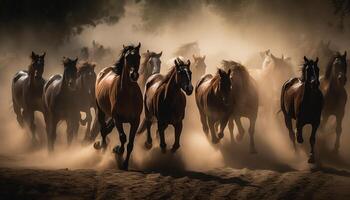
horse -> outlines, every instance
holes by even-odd
[[[192,56],[194,61],[193,68],[193,80],[198,81],[200,77],[204,75],[207,67],[204,61],[205,61],[206,56],[205,55],[203,56],[196,56],[193,54]]]
[[[77,76],[78,75],[76,82],[77,96],[79,96],[80,100],[78,105],[80,112],[84,112],[86,116],[85,119],[80,120],[80,125],[87,125],[85,135],[84,141],[91,141],[92,139],[96,139],[92,136],[97,134],[99,130],[96,126],[91,127],[92,121],[91,108],[96,113],[95,87],[96,78],[96,74],[94,70],[97,64],[88,62],[84,62],[78,66]]]
[[[294,149],[296,150],[295,141],[295,134],[293,130],[292,123],[292,119],[296,120],[297,135],[297,139],[298,143],[303,143],[303,136],[302,130],[303,126],[307,124],[311,124],[312,128],[310,139],[311,150],[308,162],[313,163],[315,162],[314,151],[314,146],[316,138],[316,133],[320,123],[322,109],[323,107],[323,96],[321,91],[319,88],[320,83],[319,80],[319,69],[317,65],[318,61],[318,58],[314,61],[304,56],[304,60],[305,62],[302,67],[302,74],[301,78],[294,78],[290,79],[283,84],[281,92],[281,97],[280,102],[281,110],[284,114],[285,124],[289,131],[290,140],[292,141]]]
[[[323,128],[327,122],[329,117],[333,114],[336,118],[336,139],[334,147],[334,151],[338,153],[340,142],[340,138],[342,131],[342,122],[344,115],[345,111],[345,107],[347,100],[347,94],[345,86],[347,79],[346,75],[347,73],[347,66],[346,51],[342,56],[340,53],[336,53],[330,60],[327,66],[325,76],[320,80],[321,86],[321,90],[324,96],[324,105],[322,115],[321,128]]]
[[[76,138],[79,126],[80,116],[79,103],[81,102],[78,98],[76,85],[77,73],[77,69],[76,65],[79,58],[73,59],[63,57],[63,62],[64,70],[63,75],[55,75],[51,77],[46,83],[44,87],[43,95],[44,111],[44,117],[46,125],[47,136],[48,144],[48,151],[50,152],[54,151],[54,146],[56,138],[57,132],[56,134],[57,125],[59,121],[65,121],[67,124],[67,142],[69,146],[70,146],[74,138]]]
[[[102,142],[99,141],[94,144],[95,149],[106,149],[107,145],[106,136],[113,130],[111,125],[115,125],[118,131],[121,145],[114,147],[113,152],[122,156],[124,153],[124,146],[127,140],[127,137],[123,128],[123,123],[130,123],[130,129],[129,140],[127,146],[127,155],[121,167],[122,169],[127,170],[129,161],[133,148],[135,135],[139,125],[141,112],[143,108],[142,99],[142,94],[139,86],[137,82],[139,76],[138,72],[140,63],[140,54],[139,52],[141,44],[139,42],[138,46],[128,45],[130,46],[123,46],[120,57],[114,66],[105,68],[98,74],[95,87],[96,91],[97,112],[97,116],[100,127],[100,131],[102,138]],[[106,123],[106,117],[112,118],[113,123]]]
[[[322,40],[316,45],[314,45],[314,47],[311,51],[311,55],[315,57],[319,57],[320,59],[320,60],[318,65],[320,69],[320,73],[323,74],[326,72],[327,67],[329,63],[328,63],[334,56],[337,52],[335,50],[331,48],[331,41],[329,41],[326,43]]]
[[[193,54],[199,55],[200,54],[200,50],[198,42],[189,42],[184,44],[183,44],[177,48],[173,55],[176,56],[182,56],[186,58],[190,58]]]
[[[34,112],[36,111],[43,112],[42,95],[43,88],[46,81],[42,76],[44,69],[44,60],[46,53],[39,55],[32,52],[30,57],[31,59],[31,63],[28,67],[28,71],[24,71],[24,70],[17,72],[12,80],[12,96],[13,108],[15,113],[17,117],[17,120],[20,126],[23,127],[25,122],[29,126],[32,137],[32,143],[35,144],[37,140],[36,139],[36,126],[34,120]]]
[[[146,84],[144,97],[145,117],[137,133],[143,133],[147,128],[147,139],[144,146],[148,149],[152,148],[152,141],[151,130],[152,122],[157,121],[160,143],[160,148],[164,154],[166,151],[166,146],[164,134],[165,130],[170,123],[175,129],[175,141],[171,150],[174,154],[179,149],[180,145],[180,138],[183,126],[182,122],[185,116],[186,98],[185,94],[181,91],[184,91],[188,97],[193,91],[193,87],[191,81],[191,77],[192,73],[190,69],[190,61],[185,62],[183,57],[177,57],[174,61],[174,65],[166,75],[156,74],[152,75],[148,80]]]
[[[141,82],[141,86],[144,86],[148,78],[152,75],[158,73],[160,73],[161,67],[161,62],[160,57],[162,56],[162,52],[158,53],[152,52],[151,53],[148,49],[147,52],[143,54],[144,58],[144,60],[141,65],[140,74],[142,75]]]
[[[231,141],[234,141],[233,133],[234,127],[234,122],[235,120],[238,129],[238,133],[235,140],[237,141],[241,141],[243,137],[244,133],[244,129],[241,122],[241,117],[245,117],[248,118],[250,123],[248,132],[250,136],[250,153],[257,153],[254,140],[255,126],[258,113],[259,101],[257,86],[255,81],[250,75],[246,67],[234,61],[223,60],[222,64],[225,71],[231,70],[231,79],[233,98],[233,111],[228,122],[228,128],[230,132]]]
[[[229,69],[227,73],[223,69],[218,69],[216,75],[207,74],[201,77],[196,86],[195,91],[196,103],[200,114],[200,118],[202,126],[204,132],[208,137],[209,127],[213,144],[217,144],[224,136],[224,130],[228,122],[230,116],[232,112],[233,103],[232,99],[231,86],[231,82],[230,78],[231,70]],[[220,129],[217,137],[215,125],[220,123]]]

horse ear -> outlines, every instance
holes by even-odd
[[[31,57],[33,60],[36,56],[36,55],[32,50]]]
[[[123,49],[127,48],[126,47],[123,43]]]
[[[316,56],[315,64],[317,64],[319,60],[318,56],[317,58]]]
[[[190,67],[191,62],[190,61],[188,58],[187,62],[187,66]]]
[[[45,51],[41,56],[43,59],[45,57],[46,53]]]
[[[218,72],[221,78],[223,75],[223,70],[219,68],[218,67]]]
[[[177,60],[177,58],[175,58],[174,63],[176,68],[178,68],[179,64]]]
[[[160,58],[162,55],[162,51],[156,55],[158,56],[156,57]]]
[[[139,50],[141,46],[141,43],[139,41],[138,46],[135,46],[137,47],[135,48]]]
[[[76,65],[78,61],[78,57],[77,56],[75,60],[74,61]]]
[[[309,62],[309,61],[306,56],[304,56],[304,60],[305,62]]]
[[[149,53],[149,50],[147,50],[147,53]]]
[[[230,68],[228,71],[228,76],[230,77],[231,72],[232,72]]]
[[[205,54],[202,58],[203,62],[205,60],[206,56]]]

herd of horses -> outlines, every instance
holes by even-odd
[[[54,150],[58,122],[63,121],[67,122],[67,141],[69,145],[77,136],[79,125],[87,125],[84,141],[92,143],[100,133],[102,140],[94,143],[94,148],[106,150],[108,143],[107,135],[116,127],[118,132],[120,145],[113,148],[113,152],[123,158],[126,144],[126,155],[121,168],[127,169],[136,134],[147,132],[146,140],[144,144],[146,149],[152,148],[152,139],[151,126],[156,123],[159,136],[161,152],[166,152],[165,130],[171,124],[175,130],[175,140],[170,152],[176,152],[180,146],[180,139],[185,115],[186,97],[195,92],[195,101],[198,109],[203,131],[213,144],[217,144],[224,136],[224,131],[227,125],[232,140],[240,141],[244,133],[241,117],[249,118],[250,153],[256,153],[254,135],[259,106],[259,80],[255,80],[246,67],[239,63],[231,60],[223,60],[220,67],[215,74],[205,74],[206,69],[205,56],[193,56],[193,68],[190,61],[178,55],[173,61],[173,65],[166,74],[160,74],[162,53],[148,52],[140,54],[141,43],[136,46],[132,45],[124,46],[116,63],[101,70],[97,75],[94,71],[96,64],[87,61],[78,63],[78,59],[63,58],[63,74],[50,77],[47,81],[43,78],[45,54],[39,55],[32,52],[31,61],[27,71],[20,71],[16,73],[12,81],[12,94],[13,106],[18,122],[21,126],[27,125],[32,135],[32,143],[37,143],[36,128],[34,120],[34,111],[42,112],[45,120],[49,153]],[[285,124],[289,132],[290,139],[295,149],[295,134],[297,143],[303,143],[302,129],[304,125],[311,124],[312,130],[310,139],[311,151],[308,163],[315,163],[314,148],[318,126],[324,127],[330,115],[336,115],[336,140],[334,150],[338,152],[347,95],[345,88],[347,69],[346,52],[343,54],[336,52],[330,58],[328,63],[321,71],[326,72],[320,79],[320,70],[317,57],[315,61],[304,56],[300,77],[283,77],[290,69],[282,69],[281,76],[267,77],[272,82],[266,82],[271,89],[275,87],[279,88],[280,98],[280,111],[284,114]],[[287,58],[276,58],[269,50],[262,53],[264,58],[263,69],[269,70],[272,63],[286,62]],[[127,137],[123,127],[125,123],[130,124],[130,132]],[[238,134],[234,137],[234,123],[238,129]],[[91,108],[96,112],[94,121],[91,113]],[[293,128],[293,118],[296,122],[296,134]],[[282,83],[274,78],[285,78]],[[81,112],[85,113],[85,119],[81,117]],[[142,110],[145,115],[141,121]],[[141,55],[145,58],[141,64]],[[191,84],[196,82],[195,87]]]

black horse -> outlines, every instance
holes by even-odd
[[[43,112],[42,93],[45,82],[42,76],[44,69],[44,61],[45,53],[38,55],[32,52],[31,56],[31,63],[28,67],[28,71],[20,71],[16,73],[12,81],[12,98],[14,111],[16,114],[18,123],[23,127],[25,122],[30,127],[30,131],[32,135],[32,141],[34,145],[36,142],[36,126],[34,122],[34,112],[37,111]]]
[[[47,135],[48,143],[48,150],[53,151],[56,138],[56,130],[58,122],[62,120],[66,121],[67,125],[67,141],[69,145],[70,145],[74,137],[76,137],[79,126],[80,117],[79,106],[78,106],[80,101],[76,91],[77,67],[76,66],[78,58],[75,59],[63,58],[64,71],[63,76],[59,75],[55,75],[51,77],[45,85],[43,94],[44,110],[44,115],[46,126]]]
[[[323,96],[319,88],[320,83],[319,80],[319,69],[317,65],[318,61],[318,57],[315,61],[307,59],[304,55],[304,62],[302,69],[302,78],[293,78],[284,83],[282,89],[280,102],[281,104],[281,109],[284,115],[286,127],[288,128],[290,138],[293,143],[295,149],[295,136],[292,125],[292,119],[296,119],[297,135],[297,139],[298,143],[303,143],[302,129],[304,125],[308,124],[312,124],[312,131],[310,139],[311,150],[310,154],[309,163],[315,163],[314,154],[314,146],[316,138],[316,133],[320,123],[321,114],[323,106]]]

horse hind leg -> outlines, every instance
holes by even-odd
[[[123,164],[123,169],[126,170],[128,169],[129,160],[132,152],[133,150],[135,136],[139,125],[139,119],[131,123],[131,126],[129,135],[129,139],[127,147],[127,153],[126,158]]]
[[[109,120],[107,124],[106,123],[105,118],[105,114],[97,105],[97,120],[94,127],[96,127],[94,128],[100,127],[100,131],[102,139],[102,141],[100,142],[95,142],[94,144],[94,148],[98,150],[101,149],[105,150],[107,147],[107,142],[106,138],[108,134],[112,131],[114,124],[113,119]],[[98,124],[97,122],[98,120]]]
[[[117,153],[118,155],[122,155],[124,153],[125,147],[124,147],[127,140],[126,135],[123,128],[123,124],[119,121],[116,118],[115,121],[115,125],[117,129],[118,132],[121,145],[119,146],[118,144],[113,150],[113,152]]]
[[[214,120],[209,118],[208,123],[210,131],[212,138],[212,142],[213,144],[217,144],[219,141],[218,136],[217,138],[215,128],[215,124]]]
[[[162,153],[165,153],[166,151],[166,146],[167,146],[165,141],[165,137],[164,133],[166,128],[167,128],[167,124],[160,122],[158,122],[158,130],[159,134],[160,146]]]
[[[232,142],[236,141],[234,139],[234,118],[232,117],[231,116],[228,122],[228,127],[230,134],[231,142]]]
[[[75,120],[71,119],[72,120],[67,121],[67,140],[68,146],[71,146],[72,141],[77,137],[77,133],[79,128],[79,122]]]
[[[36,126],[34,122],[34,111],[28,110],[24,110],[23,113],[25,122],[28,124],[31,134],[32,138],[32,143],[34,146],[37,142],[36,135]]]
[[[302,129],[304,124],[301,123],[299,119],[298,118],[296,122],[297,130],[297,142],[301,144],[302,142],[303,144],[304,139],[303,141],[303,136]]]
[[[145,121],[146,125],[145,123],[147,130],[147,138],[145,142],[145,144],[144,144],[146,149],[151,149],[152,147],[152,137],[151,133],[152,121],[145,119]]]
[[[209,132],[208,121],[207,123],[207,118],[204,112],[199,109],[200,117],[201,122],[203,131],[207,136]]]
[[[337,153],[339,152],[340,143],[340,139],[342,131],[342,125],[343,115],[340,115],[336,116],[336,139],[334,147],[334,152]]]
[[[182,121],[179,122],[174,125],[175,131],[175,139],[172,149],[171,148],[172,153],[174,153],[179,149],[180,145],[180,138],[183,126]]]
[[[285,123],[287,128],[289,132],[289,137],[293,145],[294,150],[296,151],[295,136],[295,134],[293,130],[292,123],[292,119],[289,117],[285,117]]]
[[[308,162],[309,163],[315,163],[315,156],[314,147],[316,140],[316,134],[319,124],[319,122],[317,123],[312,124],[312,130],[310,138],[310,147],[311,145],[310,156]]]
[[[242,141],[244,134],[245,131],[244,130],[243,125],[242,125],[240,116],[239,116],[235,118],[235,121],[238,129],[238,133],[236,137],[237,142],[238,141]]]
[[[18,104],[13,101],[13,108],[16,115],[17,120],[19,124],[23,129],[24,126],[24,121],[22,113],[21,108]]]
[[[229,116],[227,116],[223,117],[220,121],[220,127],[218,135],[219,139],[222,139],[224,136],[224,129],[225,129],[229,119]]]

